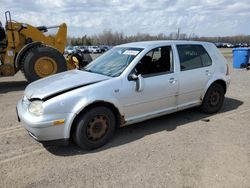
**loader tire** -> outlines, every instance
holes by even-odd
[[[68,55],[67,59],[68,57],[70,60],[71,63],[72,61],[71,65],[74,65],[69,68],[70,69],[76,69],[74,68],[82,69],[89,63],[93,60],[92,59],[90,55],[91,54],[79,53],[75,53]]]
[[[45,46],[39,46],[33,48],[26,53],[23,62],[23,72],[28,82],[32,82],[37,80],[57,73],[62,72],[67,70],[67,66],[66,61],[64,57],[60,52],[53,48]]]
[[[90,54],[89,53],[85,53],[83,54],[84,60],[86,63],[87,64],[91,62],[92,60],[92,58]]]

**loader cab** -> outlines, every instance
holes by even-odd
[[[3,28],[1,21],[0,23],[0,48],[6,47],[6,43],[5,38],[6,40],[6,35],[4,27]]]

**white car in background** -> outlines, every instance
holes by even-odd
[[[200,106],[203,111],[207,113],[215,113],[219,111],[223,105],[224,97],[230,83],[230,79],[226,60],[218,50],[213,43],[190,41],[149,41],[147,42],[141,42],[124,44],[114,47],[90,63],[82,70],[74,70],[61,73],[39,80],[28,85],[25,90],[23,98],[18,102],[17,108],[17,112],[19,119],[32,137],[36,140],[43,143],[60,142],[66,142],[72,139],[80,148],[92,149],[100,147],[106,143],[113,135],[117,128],[167,114],[196,106]]]
[[[64,55],[65,53],[66,55],[74,53],[75,51],[74,47],[70,46],[67,46],[64,51]]]
[[[101,53],[101,49],[97,46],[89,46],[88,49],[90,53]]]
[[[89,53],[89,51],[87,47],[85,46],[80,46],[79,49],[82,53]]]

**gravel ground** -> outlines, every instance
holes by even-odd
[[[13,77],[0,78],[0,153],[0,187],[109,187],[182,187],[209,187],[238,187],[250,188],[250,86],[250,71],[231,69],[232,82],[226,96],[224,105],[220,113],[213,115],[207,115],[200,112],[196,109],[187,110],[137,124],[122,128],[117,131],[113,140],[105,146],[95,151],[81,151],[78,147],[71,145],[64,147],[51,147],[45,148],[40,144],[34,141],[17,121],[15,109],[17,102],[23,95],[23,91],[27,84],[21,73]]]

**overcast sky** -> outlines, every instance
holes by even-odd
[[[16,0],[0,0],[1,4],[0,13],[1,22],[5,23],[4,18],[4,12],[9,9],[12,14],[12,18],[17,21],[27,23],[34,25],[54,25],[66,22],[68,26],[68,34],[71,36],[91,35],[100,33],[104,30],[110,29],[114,31],[122,32],[126,35],[132,35],[139,32],[142,33],[157,34],[161,33],[168,34],[172,32],[176,32],[179,26],[182,33],[190,34],[194,33],[200,36],[225,36],[241,34],[250,35],[250,0],[105,0]]]

